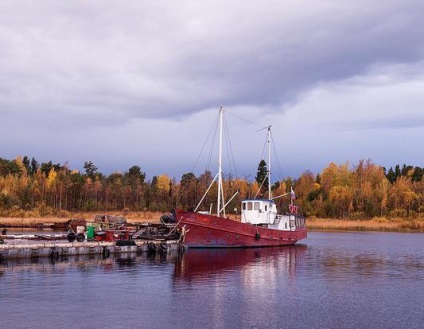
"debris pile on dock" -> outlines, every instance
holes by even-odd
[[[67,233],[62,232],[58,234],[7,234],[8,230],[4,228],[0,237],[0,262],[4,259],[50,257],[56,258],[74,255],[89,255],[100,254],[106,258],[110,255],[133,252],[146,252],[165,253],[169,251],[179,251],[184,250],[181,243],[181,235],[175,224],[167,224],[163,223],[157,224],[148,223],[138,224],[134,227],[128,228],[125,218],[119,216],[99,215],[95,217],[94,222],[88,223],[84,220],[71,219],[64,223]]]

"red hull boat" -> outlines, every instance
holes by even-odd
[[[307,233],[304,217],[297,214],[298,207],[293,204],[294,196],[293,189],[288,193],[272,198],[270,179],[271,173],[269,166],[267,171],[268,199],[250,199],[241,201],[241,217],[240,221],[231,220],[226,218],[225,209],[229,202],[225,203],[224,198],[222,179],[222,147],[223,111],[222,106],[219,112],[219,148],[218,171],[218,192],[216,216],[211,214],[211,209],[206,212],[196,212],[205,196],[193,212],[179,210],[175,210],[175,220],[182,235],[183,244],[190,248],[221,248],[244,247],[260,247],[292,245],[298,241],[307,237]],[[274,200],[285,195],[291,195],[291,202],[288,213],[283,215],[278,213],[276,204]],[[269,125],[267,134],[268,144],[268,164],[271,164],[270,152],[271,130]],[[237,193],[230,200],[234,198]]]
[[[176,209],[176,219],[179,227],[183,234],[183,244],[190,248],[219,248],[242,247],[265,247],[272,246],[293,245],[298,241],[307,237],[307,231],[303,217],[298,215],[292,214],[283,216],[280,220],[284,219],[292,223],[292,230],[282,230],[275,228],[244,223],[221,217],[199,213],[183,211]]]

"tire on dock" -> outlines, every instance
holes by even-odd
[[[77,243],[78,242],[84,242],[85,238],[85,235],[82,233],[78,233],[76,236]]]
[[[136,244],[134,240],[120,240],[116,241],[116,246],[136,246]]]
[[[74,242],[77,236],[74,232],[70,232],[69,234],[68,232],[67,239],[69,242]]]

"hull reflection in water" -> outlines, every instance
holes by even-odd
[[[175,278],[189,281],[199,279],[212,275],[233,271],[239,271],[249,267],[260,264],[262,266],[269,264],[269,268],[279,272],[283,271],[294,275],[297,266],[306,252],[308,246],[299,244],[299,245],[280,247],[256,248],[224,249],[190,249],[183,254],[180,261],[176,262],[175,271]]]

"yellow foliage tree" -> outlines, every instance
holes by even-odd
[[[332,187],[330,191],[329,198],[333,203],[336,209],[339,216],[339,217],[343,217],[345,215],[352,209],[353,193],[352,189],[347,186],[343,186],[337,185]]]
[[[156,186],[158,189],[168,191],[170,187],[170,184],[171,180],[168,175],[165,174],[157,176],[157,181]]]
[[[46,185],[47,188],[51,188],[55,185],[57,177],[57,174],[54,168],[51,168],[48,175]]]

